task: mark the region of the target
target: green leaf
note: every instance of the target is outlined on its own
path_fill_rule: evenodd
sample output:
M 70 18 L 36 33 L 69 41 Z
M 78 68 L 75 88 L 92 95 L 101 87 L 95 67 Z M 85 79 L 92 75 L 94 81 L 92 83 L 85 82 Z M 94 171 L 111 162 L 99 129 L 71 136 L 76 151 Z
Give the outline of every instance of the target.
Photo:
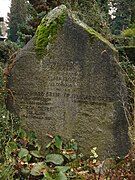
M 68 166 L 57 166 L 55 167 L 57 171 L 62 172 L 64 173 L 70 169 L 70 167 Z
M 19 129 L 18 132 L 18 136 L 21 138 L 26 138 L 26 136 L 27 136 L 25 131 L 23 129 Z
M 34 176 L 38 176 L 42 174 L 43 171 L 46 167 L 44 163 L 45 162 L 38 162 L 40 163 L 36 163 L 31 170 L 31 173 L 30 174 Z
M 18 155 L 20 159 L 21 157 L 21 159 L 25 157 L 29 154 L 29 151 L 27 149 L 23 148 L 22 147 Z
M 66 154 L 64 154 L 64 158 L 65 156 L 69 161 L 70 159 L 70 155 Z
M 8 147 L 9 145 L 10 149 L 12 152 L 18 148 L 16 142 L 9 142 Z
M 77 155 L 75 153 L 73 154 L 63 154 L 63 156 L 67 158 L 69 160 L 73 160 L 77 159 Z
M 14 142 L 10 142 L 6 144 L 8 145 L 5 147 L 5 154 L 8 158 L 10 156 L 12 152 L 13 152 L 18 148 L 16 143 Z
M 67 180 L 67 179 L 66 175 L 62 172 L 59 172 L 59 173 L 56 178 L 56 180 Z
M 59 154 L 48 154 L 46 157 L 46 162 L 50 162 L 55 164 L 56 165 L 61 165 L 64 161 L 63 156 Z
M 43 172 L 44 176 L 45 177 L 41 180 L 53 180 L 49 173 L 46 171 L 47 172 Z
M 54 145 L 59 149 L 62 149 L 62 140 L 60 136 L 55 136 L 55 141 Z
M 32 131 L 28 133 L 28 138 L 30 142 L 31 142 L 36 140 L 36 136 L 34 132 Z
M 30 154 L 35 157 L 37 158 L 41 158 L 44 157 L 40 155 L 39 151 L 35 150 L 31 151 L 30 150 Z
M 71 154 L 70 157 L 73 161 L 74 160 L 77 158 L 77 155 L 75 154 Z
M 24 163 L 25 162 L 29 162 L 30 161 L 32 156 L 29 154 L 27 156 L 23 158 Z

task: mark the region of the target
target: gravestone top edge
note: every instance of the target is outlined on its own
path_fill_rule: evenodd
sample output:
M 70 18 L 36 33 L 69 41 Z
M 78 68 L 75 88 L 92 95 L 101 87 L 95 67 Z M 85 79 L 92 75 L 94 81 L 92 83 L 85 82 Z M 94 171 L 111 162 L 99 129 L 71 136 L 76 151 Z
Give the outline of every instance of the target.
M 43 50 L 43 47 L 44 46 L 44 48 L 47 48 L 48 45 L 52 43 L 53 43 L 53 39 L 55 39 L 58 32 L 59 27 L 62 27 L 69 17 L 73 22 L 74 23 L 83 28 L 83 30 L 87 32 L 92 38 L 96 38 L 96 39 L 101 41 L 105 44 L 111 49 L 115 52 L 118 52 L 114 46 L 105 38 L 99 33 L 92 28 L 90 27 L 78 18 L 75 13 L 70 10 L 64 5 L 60 5 L 49 12 L 42 20 L 40 24 L 37 29 L 36 33 L 35 44 L 37 51 Z M 41 43 L 42 41 L 44 45 L 42 45 L 39 44 Z M 54 23 L 53 27 L 51 27 L 53 23 Z M 55 34 L 54 32 L 52 33 L 51 31 L 55 31 Z M 56 27 L 56 31 L 55 29 Z M 44 38 L 44 42 L 43 40 Z
M 93 29 L 93 28 L 89 26 L 85 23 L 77 18 L 73 13 L 72 15 L 73 21 L 80 26 L 91 35 L 98 39 L 110 47 L 113 51 L 118 52 L 114 46 L 114 45 L 110 43 L 110 42 L 99 33 Z

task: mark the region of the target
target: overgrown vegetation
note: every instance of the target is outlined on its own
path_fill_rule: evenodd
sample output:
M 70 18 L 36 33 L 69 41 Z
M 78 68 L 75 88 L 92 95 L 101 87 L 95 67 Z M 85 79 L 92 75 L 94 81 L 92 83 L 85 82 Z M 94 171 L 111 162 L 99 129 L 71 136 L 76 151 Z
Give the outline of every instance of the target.
M 97 155 L 94 147 L 91 151 L 91 158 L 86 160 L 83 158 L 81 154 L 77 154 L 77 146 L 73 139 L 68 144 L 64 145 L 60 137 L 56 136 L 46 147 L 46 155 L 42 156 L 40 153 L 40 148 L 37 143 L 35 136 L 32 132 L 27 136 L 24 130 L 20 130 L 13 136 L 14 138 L 6 143 L 4 154 L 5 156 L 5 160 L 3 164 L 0 164 L 0 178 L 5 179 L 49 179 L 47 180 L 56 179 L 60 180 L 71 179 L 81 179 L 116 178 L 134 178 L 135 168 L 134 170 L 135 161 L 130 153 L 124 158 L 108 159 L 103 162 L 97 161 Z
M 134 28 L 130 28 L 123 31 L 122 34 L 126 37 L 134 37 L 135 39 L 135 26 Z
M 10 58 L 13 54 L 14 53 L 18 50 L 18 48 L 17 44 L 13 42 L 8 40 L 9 41 L 1 42 L 0 43 L 0 63 L 4 64 L 8 62 Z
M 34 132 L 27 133 L 22 129 L 20 127 L 20 119 L 16 116 L 8 111 L 5 104 L 5 100 L 7 95 L 6 80 L 7 80 L 3 73 L 3 69 L 5 65 L 10 59 L 13 53 L 18 49 L 17 45 L 9 41 L 5 42 L 0 42 L 0 64 L 1 62 L 0 71 L 0 179 L 5 180 L 15 180 L 19 179 L 34 180 L 64 180 L 73 179 L 77 180 L 81 179 L 88 180 L 100 180 L 104 179 L 109 180 L 121 179 L 126 180 L 131 179 L 135 179 L 135 150 L 133 147 L 125 157 L 115 157 L 107 159 L 103 161 L 99 161 L 95 146 L 90 152 L 90 156 L 87 160 L 78 149 L 77 144 L 74 139 L 68 142 L 63 142 L 60 136 L 53 137 L 49 134 L 50 142 L 46 147 L 46 151 L 42 154 Z M 133 106 L 134 86 L 133 81 L 135 81 L 135 72 L 133 52 L 134 51 L 135 33 L 133 24 L 134 16 L 134 1 L 131 1 L 130 6 L 126 9 L 129 0 L 121 0 L 107 1 L 109 0 L 100 1 L 102 0 L 87 2 L 90 6 L 86 7 L 85 1 L 75 1 L 60 1 L 54 0 L 46 2 L 42 0 L 38 1 L 32 0 L 26 3 L 29 13 L 28 15 L 26 11 L 26 5 L 22 12 L 17 10 L 17 13 L 22 13 L 20 17 L 24 23 L 18 25 L 17 23 L 19 16 L 15 15 L 14 11 L 16 11 L 15 7 L 13 7 L 10 16 L 9 14 L 10 20 L 14 19 L 14 21 L 8 23 L 10 28 L 9 35 L 11 40 L 19 42 L 20 46 L 23 46 L 34 34 L 38 25 L 39 25 L 42 18 L 51 9 L 64 2 L 75 11 L 82 8 L 82 12 L 87 13 L 88 8 L 92 14 L 89 18 L 90 25 L 103 34 L 106 34 L 110 36 L 108 26 L 108 18 L 109 20 L 108 11 L 108 2 L 111 2 L 117 9 L 117 11 L 113 13 L 115 17 L 112 21 L 110 18 L 110 23 L 112 26 L 112 32 L 116 34 L 122 34 L 119 36 L 115 36 L 115 38 L 110 38 L 120 52 L 120 64 L 124 71 L 129 91 L 129 112 L 131 117 L 130 122 L 133 128 L 133 120 L 134 116 L 133 111 L 134 107 Z M 62 14 L 52 22 L 48 21 L 48 19 L 44 18 L 36 33 L 37 38 L 36 43 L 36 49 L 39 56 L 42 57 L 45 49 L 54 39 L 57 32 L 64 21 L 66 15 Z M 22 1 L 13 1 L 18 4 L 21 10 L 20 5 Z M 92 29 L 92 33 L 96 33 Z M 128 55 L 127 51 L 128 51 L 131 56 Z M 26 19 L 27 25 L 25 22 Z
M 24 130 L 20 129 L 15 133 L 13 133 L 11 138 L 6 142 L 5 146 L 2 151 L 3 157 L 0 161 L 0 178 L 8 180 L 21 179 L 32 179 L 53 180 L 65 180 L 72 179 L 77 180 L 81 179 L 87 180 L 91 179 L 95 180 L 100 179 L 135 179 L 135 162 L 134 151 L 131 152 L 126 156 L 122 158 L 118 157 L 107 159 L 103 161 L 98 161 L 98 156 L 96 152 L 96 146 L 91 150 L 89 159 L 85 159 L 82 154 L 79 154 L 76 142 L 72 140 L 65 144 L 63 142 L 60 136 L 53 137 L 49 135 L 52 140 L 50 142 L 46 147 L 45 156 L 41 155 L 40 151 L 40 147 L 37 142 L 37 140 L 34 133 L 32 132 L 28 134 Z
M 77 144 L 73 139 L 68 142 L 63 142 L 61 136 L 54 136 L 47 134 L 50 138 L 50 143 L 46 146 L 46 150 L 41 153 L 39 145 L 34 132 L 27 133 L 22 129 L 20 127 L 20 120 L 12 114 L 6 109 L 5 102 L 5 98 L 7 94 L 5 83 L 5 79 L 3 75 L 3 71 L 1 67 L 0 76 L 0 97 L 1 101 L 0 106 L 0 179 L 5 180 L 19 180 L 23 179 L 28 180 L 66 180 L 70 179 L 77 180 L 81 179 L 83 180 L 87 180 L 91 179 L 95 180 L 100 179 L 135 179 L 135 150 L 133 149 L 124 157 L 119 157 L 109 158 L 103 161 L 98 161 L 98 155 L 96 152 L 96 146 L 91 150 L 89 158 L 87 160 L 81 153 L 78 149 Z

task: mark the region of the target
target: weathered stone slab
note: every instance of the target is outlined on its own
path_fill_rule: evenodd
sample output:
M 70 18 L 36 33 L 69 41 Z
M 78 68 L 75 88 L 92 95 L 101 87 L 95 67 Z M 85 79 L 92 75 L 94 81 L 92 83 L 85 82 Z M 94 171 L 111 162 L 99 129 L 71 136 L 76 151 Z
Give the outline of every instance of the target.
M 58 134 L 67 139 L 73 138 L 77 140 L 81 151 L 86 155 L 90 155 L 90 151 L 92 147 L 97 147 L 100 158 L 108 157 L 114 155 L 122 155 L 128 152 L 130 144 L 128 136 L 128 127 L 124 107 L 126 100 L 126 87 L 119 67 L 116 61 L 117 52 L 113 46 L 99 34 L 85 24 L 75 19 L 73 15 L 69 14 L 64 6 L 60 7 L 55 9 L 43 20 L 42 25 L 46 24 L 44 33 L 54 21 L 59 23 L 58 19 L 64 11 L 68 14 L 66 15 L 62 25 L 57 29 L 56 35 L 48 33 L 47 37 L 45 33 L 46 38 L 53 36 L 53 40 L 47 41 L 43 56 L 37 57 L 36 49 L 35 44 L 37 44 L 37 37 L 35 37 L 18 53 L 15 66 L 12 71 L 10 84 L 11 88 L 14 92 L 15 102 L 13 106 L 23 121 L 22 122 L 27 130 L 35 130 L 42 145 L 44 148 L 47 141 L 46 132 L 54 135 Z M 41 33 L 39 28 L 37 32 L 37 36 Z M 44 51 L 41 44 L 40 50 Z

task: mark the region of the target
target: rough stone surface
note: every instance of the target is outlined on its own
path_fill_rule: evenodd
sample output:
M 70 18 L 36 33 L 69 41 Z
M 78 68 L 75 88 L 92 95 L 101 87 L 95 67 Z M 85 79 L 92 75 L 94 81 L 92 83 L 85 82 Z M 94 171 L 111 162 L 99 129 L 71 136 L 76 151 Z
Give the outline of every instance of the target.
M 14 93 L 15 99 L 13 107 L 22 119 L 24 127 L 28 130 L 33 130 L 36 132 L 43 149 L 48 140 L 46 134 L 47 133 L 54 135 L 58 134 L 67 139 L 76 139 L 80 147 L 81 152 L 88 156 L 92 147 L 97 147 L 97 152 L 102 159 L 113 155 L 122 155 L 128 152 L 130 144 L 128 137 L 128 127 L 124 107 L 126 96 L 126 89 L 123 78 L 116 60 L 116 52 L 112 45 L 81 22 L 77 22 L 73 17 L 69 16 L 65 21 L 61 29 L 58 31 L 57 36 L 51 45 L 45 56 L 41 59 L 38 58 L 35 51 L 35 37 L 18 53 L 15 66 L 12 70 L 10 83 L 10 87 Z

